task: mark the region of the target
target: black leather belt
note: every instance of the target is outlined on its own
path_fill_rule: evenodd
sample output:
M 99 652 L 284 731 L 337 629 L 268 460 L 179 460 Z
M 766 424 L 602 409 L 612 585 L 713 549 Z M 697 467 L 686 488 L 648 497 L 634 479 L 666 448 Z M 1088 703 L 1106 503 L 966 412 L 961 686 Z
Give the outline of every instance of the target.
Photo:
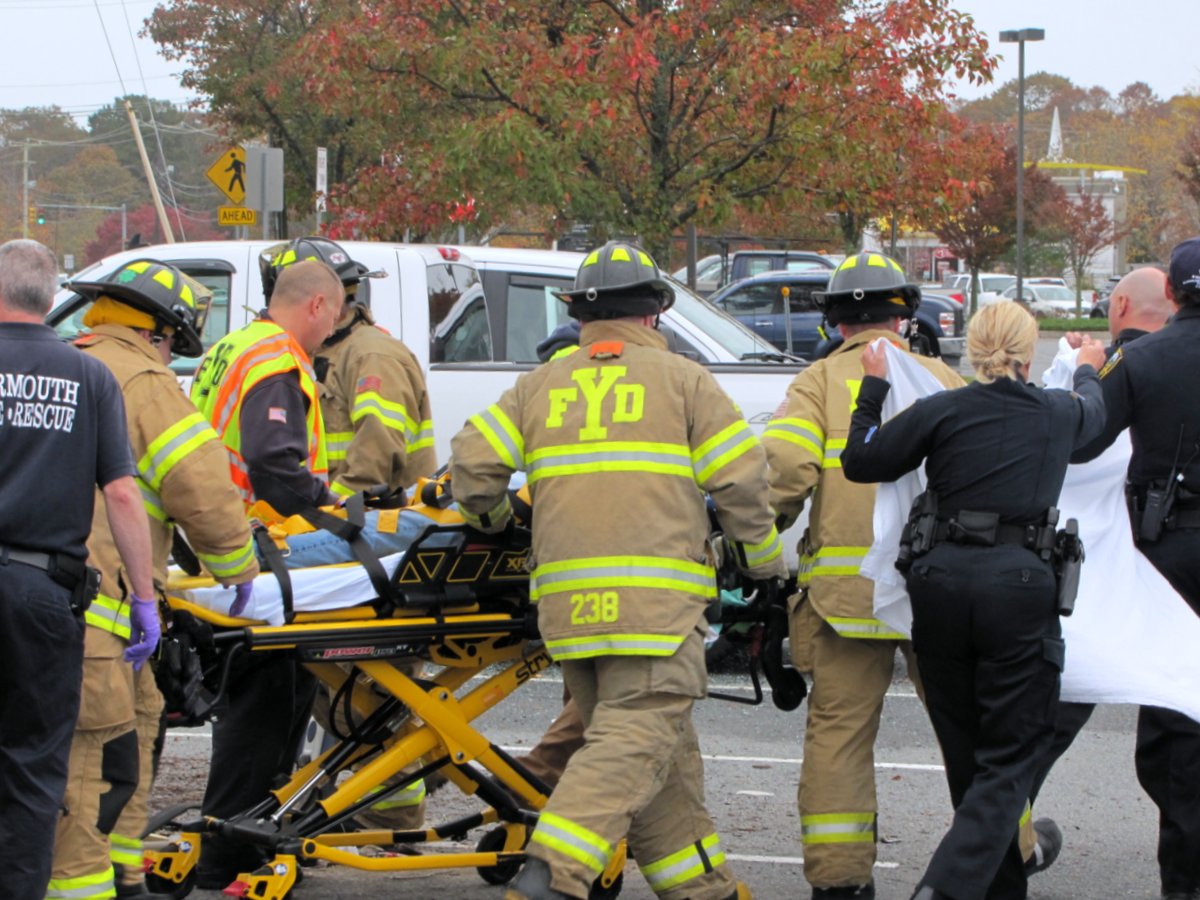
M 956 519 L 940 520 L 935 525 L 933 539 L 935 544 L 944 542 L 980 546 L 994 546 L 1000 544 L 1010 544 L 1022 546 L 1034 550 L 1040 550 L 1047 546 L 1053 546 L 1055 531 L 1053 527 L 1043 524 L 1018 525 L 1001 523 L 996 525 L 991 535 L 991 540 L 981 540 L 978 535 L 965 530 Z
M 1165 530 L 1200 528 L 1200 507 L 1177 508 L 1170 514 L 1164 523 Z
M 51 554 L 33 551 L 23 550 L 6 545 L 0 545 L 0 565 L 6 565 L 11 561 L 37 568 L 50 573 L 54 561 Z

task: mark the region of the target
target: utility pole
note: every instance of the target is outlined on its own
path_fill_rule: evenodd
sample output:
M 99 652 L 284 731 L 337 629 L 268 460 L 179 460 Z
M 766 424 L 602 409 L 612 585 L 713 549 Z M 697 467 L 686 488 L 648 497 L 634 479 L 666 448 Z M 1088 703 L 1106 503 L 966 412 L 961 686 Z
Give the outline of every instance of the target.
M 22 180 L 23 194 L 22 213 L 23 229 L 22 234 L 23 238 L 28 239 L 29 235 L 29 164 L 29 141 L 23 142 L 23 163 Z
M 167 243 L 174 243 L 175 240 L 171 226 L 164 209 L 158 187 L 151 168 L 132 104 L 127 98 L 124 103 L 142 163 L 159 221 Z

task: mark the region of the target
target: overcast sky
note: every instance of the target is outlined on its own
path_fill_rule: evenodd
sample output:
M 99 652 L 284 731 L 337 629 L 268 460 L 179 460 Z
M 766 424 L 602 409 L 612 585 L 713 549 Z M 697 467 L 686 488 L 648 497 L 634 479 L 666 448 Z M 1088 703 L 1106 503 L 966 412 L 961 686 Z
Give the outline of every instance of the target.
M 1090 0 L 958 0 L 954 6 L 975 16 L 978 27 L 990 38 L 994 52 L 1004 54 L 991 87 L 956 86 L 957 93 L 968 100 L 984 95 L 1017 75 L 1017 46 L 998 43 L 998 31 L 1038 26 L 1046 30 L 1046 41 L 1026 46 L 1026 75 L 1042 70 L 1062 75 L 1081 86 L 1100 85 L 1115 94 L 1135 80 L 1145 81 L 1164 99 L 1184 91 L 1200 92 L 1200 54 L 1195 50 L 1200 7 L 1196 0 L 1142 0 L 1137 4 L 1109 5 Z M 190 98 L 177 81 L 181 65 L 163 60 L 152 41 L 136 37 L 156 0 L 0 0 L 0 108 L 57 105 L 83 120 L 91 111 L 108 104 L 125 91 L 181 102 Z

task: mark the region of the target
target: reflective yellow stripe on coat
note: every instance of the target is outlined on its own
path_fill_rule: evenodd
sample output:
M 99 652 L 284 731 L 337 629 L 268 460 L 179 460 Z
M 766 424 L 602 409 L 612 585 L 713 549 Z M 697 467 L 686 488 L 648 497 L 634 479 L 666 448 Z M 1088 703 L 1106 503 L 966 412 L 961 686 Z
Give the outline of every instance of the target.
M 131 633 L 131 624 L 128 604 L 114 598 L 99 593 L 85 612 L 85 623 L 89 625 L 111 633 L 122 639 L 129 640 Z

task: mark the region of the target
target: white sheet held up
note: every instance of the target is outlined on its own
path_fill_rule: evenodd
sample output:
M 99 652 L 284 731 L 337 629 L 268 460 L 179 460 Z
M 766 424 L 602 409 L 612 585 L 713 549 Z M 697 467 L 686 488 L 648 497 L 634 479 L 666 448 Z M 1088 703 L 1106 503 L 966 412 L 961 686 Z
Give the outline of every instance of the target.
M 1131 450 L 1127 432 L 1096 461 L 1069 467 L 1059 504 L 1061 524 L 1069 518 L 1077 518 L 1086 553 L 1074 615 L 1062 619 L 1067 650 L 1061 697 L 1070 701 L 1144 704 L 1172 708 L 1200 721 L 1200 627 L 1200 619 L 1133 544 L 1124 497 L 1124 482 Z M 901 576 L 894 568 L 901 529 L 916 495 L 924 489 L 924 474 L 916 471 L 894 483 L 879 485 L 873 521 L 875 539 L 862 567 L 863 575 L 875 581 L 875 614 L 902 634 L 911 635 L 911 607 Z M 942 389 L 922 368 L 900 351 L 888 347 L 889 379 L 893 385 L 883 408 L 884 422 L 921 397 Z M 1063 340 L 1058 357 L 1042 378 L 1046 387 L 1072 388 L 1076 354 Z
M 1144 704 L 1171 708 L 1200 720 L 1200 656 L 1194 649 L 1200 645 L 1200 619 L 1133 543 L 1124 494 L 1125 479 L 1132 447 L 1127 431 L 1095 461 L 1069 467 L 1060 501 L 1061 519 L 1077 518 L 1086 553 L 1074 615 L 1062 620 L 1067 652 L 1061 695 L 1063 700 Z M 1077 352 L 1072 349 L 1061 339 L 1057 358 L 1041 379 L 1047 387 L 1071 388 Z
M 902 575 L 895 567 L 901 531 L 915 498 L 925 490 L 926 478 L 921 468 L 891 483 L 882 484 L 878 487 L 873 515 L 874 541 L 861 566 L 861 574 L 875 582 L 874 609 L 876 617 L 904 636 L 911 636 L 912 618 L 911 606 Z M 934 376 L 907 354 L 890 342 L 880 339 L 886 350 L 888 377 L 891 386 L 881 411 L 882 421 L 887 421 L 922 397 L 931 395 L 945 388 Z

